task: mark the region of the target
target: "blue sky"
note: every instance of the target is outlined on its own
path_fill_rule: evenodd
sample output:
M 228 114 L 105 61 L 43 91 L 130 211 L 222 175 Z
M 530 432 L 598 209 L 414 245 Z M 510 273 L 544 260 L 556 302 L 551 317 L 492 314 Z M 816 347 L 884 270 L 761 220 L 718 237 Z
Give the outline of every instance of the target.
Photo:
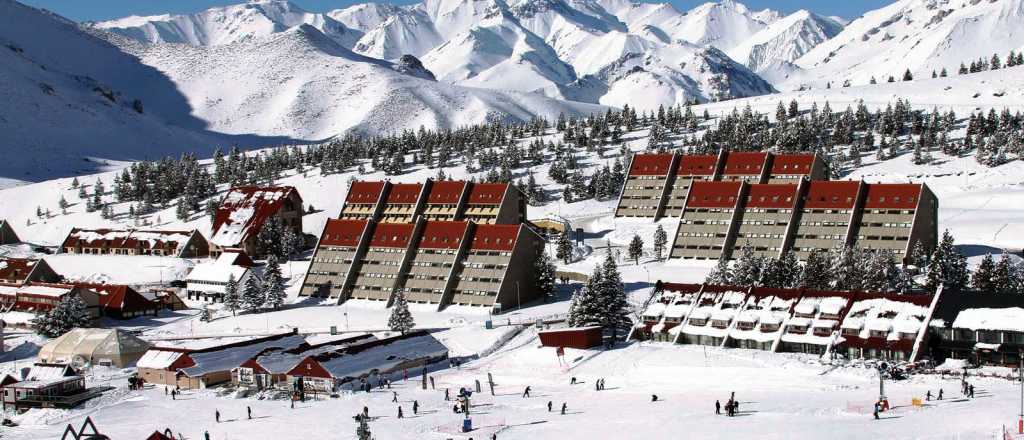
M 66 17 L 77 21 L 110 19 L 130 15 L 152 15 L 164 13 L 184 13 L 193 12 L 219 5 L 240 3 L 244 0 L 65 0 L 19 0 L 26 4 L 51 10 Z M 756 10 L 771 8 L 788 13 L 800 9 L 807 9 L 823 15 L 837 15 L 850 19 L 855 18 L 865 12 L 892 2 L 894 0 L 848 0 L 842 1 L 824 0 L 739 0 L 749 7 Z M 353 0 L 291 0 L 296 4 L 309 11 L 318 12 L 340 8 L 365 1 Z M 705 2 L 702 0 L 668 0 L 680 9 L 685 10 Z M 396 4 L 416 3 L 415 0 L 401 0 L 390 2 Z

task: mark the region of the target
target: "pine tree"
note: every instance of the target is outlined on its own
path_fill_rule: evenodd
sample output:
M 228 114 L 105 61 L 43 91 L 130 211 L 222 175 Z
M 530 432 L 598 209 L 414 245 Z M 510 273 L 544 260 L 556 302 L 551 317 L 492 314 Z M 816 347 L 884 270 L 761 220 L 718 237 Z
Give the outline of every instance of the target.
M 643 253 L 643 240 L 635 233 L 632 239 L 628 246 L 627 253 L 630 258 L 635 260 L 635 264 L 639 266 L 639 259 Z
M 601 285 L 603 277 L 603 265 L 597 265 L 584 286 L 573 294 L 567 316 L 567 325 L 570 327 L 580 327 L 594 325 L 600 325 L 600 295 L 599 286 Z
M 1011 260 L 1009 254 L 1004 251 L 995 266 L 993 276 L 993 287 L 995 291 L 1004 294 L 1016 294 L 1020 293 L 1019 289 L 1020 285 L 1020 272 L 1017 266 Z
M 59 207 L 63 210 L 69 207 L 71 205 L 67 201 L 63 195 L 62 194 L 58 203 Z
M 720 259 L 713 270 L 706 276 L 705 283 L 717 285 L 733 285 L 733 275 L 727 259 Z
M 903 75 L 902 80 L 905 81 L 911 81 L 913 80 L 913 76 L 909 69 L 906 69 Z
M 203 306 L 200 311 L 200 318 L 199 318 L 201 322 L 210 322 L 212 319 L 212 314 L 209 308 L 205 306 Z
M 992 254 L 986 254 L 975 271 L 971 280 L 971 284 L 974 289 L 984 293 L 993 293 L 997 291 L 995 284 L 995 268 L 996 264 Z
M 863 290 L 863 261 L 861 249 L 844 246 L 833 250 L 831 254 L 832 264 L 830 274 L 833 278 L 833 285 L 837 290 L 852 291 Z
M 765 265 L 763 259 L 755 254 L 753 247 L 748 241 L 741 249 L 741 253 L 734 266 L 732 272 L 732 284 L 744 287 L 753 287 L 759 285 L 761 278 L 761 273 L 762 269 Z
M 556 258 L 564 262 L 564 264 L 569 264 L 572 262 L 573 254 L 573 247 L 568 235 L 568 231 L 562 231 L 556 243 Z
M 667 243 L 667 234 L 663 227 L 659 224 L 654 234 L 653 242 L 654 250 L 655 255 L 658 260 L 662 259 L 665 252 L 666 247 Z
M 278 311 L 285 301 L 286 295 L 282 273 L 277 257 L 271 256 L 268 260 L 263 276 L 262 295 L 264 298 L 264 306 Z
M 281 221 L 276 217 L 270 217 L 264 224 L 257 236 L 257 244 L 261 254 L 269 256 L 271 255 L 280 257 L 283 256 L 283 252 L 282 239 L 283 235 Z
M 965 257 L 955 249 L 953 236 L 946 230 L 943 235 L 938 247 L 934 250 L 928 266 L 926 288 L 933 293 L 939 286 L 952 290 L 959 290 L 964 288 L 968 282 L 969 274 Z
M 74 188 L 79 188 L 80 184 L 77 178 L 78 177 L 74 177 L 71 183 L 71 187 Z
M 39 334 L 52 338 L 58 337 L 71 330 L 77 328 L 86 328 L 91 326 L 92 322 L 86 303 L 77 295 L 63 299 L 52 309 L 42 314 L 38 315 L 32 320 L 33 326 Z
M 233 274 L 231 274 L 225 287 L 225 291 L 223 301 L 225 309 L 231 312 L 233 316 L 236 315 L 241 305 L 241 300 L 238 283 Z
M 415 325 L 413 317 L 408 308 L 408 304 L 405 298 L 404 291 L 400 289 L 395 292 L 395 298 L 391 313 L 389 317 L 387 325 L 390 330 L 404 334 L 411 330 Z
M 546 251 L 542 251 L 539 255 L 534 264 L 535 288 L 540 295 L 546 299 L 554 297 L 556 288 L 556 266 Z
M 632 323 L 629 317 L 630 313 L 630 307 L 623 283 L 614 257 L 609 251 L 602 266 L 602 276 L 598 285 L 600 302 L 600 324 L 606 329 L 612 329 L 612 342 L 616 341 L 619 329 L 631 327 Z
M 251 274 L 246 280 L 242 289 L 241 296 L 241 308 L 246 311 L 251 312 L 255 312 L 262 309 L 267 300 L 264 294 L 264 289 L 256 275 Z
M 826 289 L 830 288 L 832 279 L 831 272 L 831 261 L 827 253 L 822 252 L 818 250 L 812 250 L 807 257 L 800 276 L 799 287 L 814 289 Z

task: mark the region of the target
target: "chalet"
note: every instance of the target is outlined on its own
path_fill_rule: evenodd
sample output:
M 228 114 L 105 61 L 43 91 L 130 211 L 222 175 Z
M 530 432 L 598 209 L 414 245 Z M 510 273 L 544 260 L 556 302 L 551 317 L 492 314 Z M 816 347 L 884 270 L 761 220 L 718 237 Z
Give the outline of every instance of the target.
M 470 236 L 474 229 L 469 222 L 437 221 L 424 221 L 418 239 L 413 241 L 414 247 L 408 271 L 403 274 L 401 284 L 406 300 L 417 303 L 434 304 L 440 306 L 444 303 L 446 294 L 451 291 L 456 279 L 454 275 L 456 266 L 464 255 L 471 242 Z
M 189 300 L 200 300 L 208 302 L 222 302 L 228 283 L 233 279 L 237 284 L 240 292 L 249 278 L 256 275 L 249 267 L 233 264 L 239 261 L 238 252 L 223 252 L 215 260 L 202 262 L 193 267 L 186 278 L 186 295 Z
M 892 251 L 896 256 L 906 261 L 917 244 L 921 244 L 926 249 L 934 249 L 937 243 L 937 220 L 938 200 L 925 184 L 867 184 L 862 208 L 856 226 L 856 242 L 858 247 L 869 249 L 884 249 Z
M 118 319 L 129 319 L 142 316 L 156 316 L 161 306 L 145 297 L 131 287 L 126 285 L 87 283 L 72 283 L 76 286 L 98 293 L 100 312 L 102 316 Z
M 766 183 L 770 169 L 770 154 L 766 152 L 725 152 L 723 166 L 720 175 L 720 180 L 725 181 L 741 181 L 753 184 Z
M 680 343 L 716 346 L 722 346 L 747 295 L 747 289 L 728 286 L 705 285 L 702 290 L 699 301 L 679 331 L 676 341 Z
M 316 246 L 313 257 L 300 291 L 300 296 L 328 297 L 338 299 L 340 303 L 347 299 L 347 288 L 351 286 L 359 269 L 358 261 L 363 253 L 360 245 L 371 233 L 373 224 L 367 219 L 329 219 Z
M 71 408 L 82 402 L 98 395 L 86 390 L 85 379 L 69 366 L 64 364 L 35 363 L 23 380 L 6 385 L 2 387 L 3 410 L 23 411 L 32 408 Z
M 286 375 L 307 357 L 327 352 L 340 350 L 356 344 L 364 343 L 377 339 L 372 335 L 364 334 L 355 336 L 348 336 L 315 344 L 304 344 L 292 349 L 283 350 L 270 350 L 247 360 L 232 370 L 232 383 L 237 386 L 249 387 L 259 390 L 271 388 L 279 388 L 292 389 Z
M 853 244 L 850 229 L 853 223 L 857 202 L 862 186 L 860 182 L 846 181 L 829 182 L 825 181 L 811 181 L 806 187 L 798 213 L 798 218 L 792 248 L 798 259 L 805 260 L 812 250 L 826 250 Z
M 91 317 L 96 320 L 101 316 L 99 298 L 97 293 L 89 289 L 69 284 L 31 282 L 21 286 L 7 285 L 0 285 L 0 303 L 5 309 L 20 312 L 35 314 L 47 313 L 62 301 L 75 297 L 79 298 L 84 302 Z
M 213 224 L 213 234 L 210 240 L 211 256 L 216 257 L 227 249 L 236 249 L 244 251 L 247 255 L 256 256 L 262 255 L 262 251 L 257 245 L 257 237 L 266 222 L 272 218 L 278 220 L 284 229 L 291 230 L 294 234 L 302 236 L 303 201 L 294 187 L 263 187 L 247 186 L 232 188 L 222 200 L 216 212 Z
M 539 294 L 533 287 L 533 261 L 543 251 L 544 241 L 536 232 L 522 224 L 516 225 L 497 224 L 499 225 L 479 224 L 473 228 L 471 241 L 465 252 L 465 256 L 457 265 L 452 277 L 454 281 L 449 299 L 442 301 L 442 307 L 451 304 L 494 308 L 500 310 L 516 307 L 539 298 Z
M 662 202 L 671 186 L 670 180 L 674 175 L 677 156 L 673 154 L 634 154 L 630 163 L 629 169 L 616 212 L 615 217 L 644 217 L 659 218 L 662 212 Z
M 193 258 L 204 257 L 209 254 L 209 245 L 204 237 L 197 231 L 146 230 L 132 229 L 121 230 L 109 229 L 89 229 L 73 228 L 65 238 L 60 247 L 61 252 L 72 254 L 105 255 L 142 255 L 169 256 L 183 258 Z
M 443 221 L 454 221 L 458 220 L 461 213 L 461 207 L 465 205 L 469 193 L 468 189 L 471 185 L 464 181 L 436 181 L 431 184 L 423 214 L 426 220 Z
M 173 311 L 184 310 L 189 308 L 180 297 L 176 291 L 176 289 L 150 289 L 141 293 L 145 298 L 157 304 L 159 308 Z
M 358 260 L 359 268 L 354 278 L 349 298 L 383 301 L 390 303 L 393 293 L 398 286 L 399 278 L 407 266 L 410 256 L 409 248 L 416 232 L 416 225 L 405 223 L 380 223 L 375 226 L 369 240 L 366 253 Z
M 62 279 L 44 260 L 40 259 L 13 258 L 7 257 L 0 257 L 0 282 L 20 285 L 30 282 L 44 282 L 53 283 L 58 282 Z
M 715 179 L 716 168 L 719 157 L 715 155 L 683 155 L 678 158 L 671 186 L 665 206 L 664 216 L 672 218 L 679 217 L 684 208 L 691 184 L 695 181 L 711 181 Z
M 793 316 L 788 322 L 784 330 L 778 350 L 786 352 L 795 352 L 822 355 L 829 351 L 836 340 L 841 322 L 855 294 L 850 292 L 836 292 L 805 290 L 801 295 L 800 300 L 794 305 Z
M 850 358 L 860 358 L 883 359 L 895 361 L 909 361 L 916 358 L 914 351 L 920 344 L 921 339 L 927 336 L 928 322 L 934 297 L 930 295 L 896 295 L 860 294 L 853 301 L 841 325 L 841 337 L 837 344 L 837 351 L 844 352 Z
M 407 334 L 360 343 L 338 350 L 306 357 L 286 373 L 289 382 L 302 384 L 303 389 L 320 392 L 331 392 L 340 388 L 357 389 L 360 384 L 375 377 L 386 377 L 409 370 L 418 372 L 432 364 L 446 360 L 448 356 L 448 348 L 426 331 L 416 331 Z
M 391 184 L 381 214 L 381 222 L 392 223 L 411 223 L 415 221 L 422 209 L 425 199 L 424 194 L 428 186 L 421 183 L 417 183 L 405 184 L 400 183 L 396 184 Z
M 21 241 L 8 221 L 4 219 L 0 219 L 0 245 L 11 244 L 15 244 L 21 242 Z
M 973 365 L 989 365 L 1019 367 L 1024 347 L 1024 297 L 988 292 L 949 292 L 940 298 L 930 319 L 927 355 L 939 362 L 948 359 L 962 359 Z
M 520 224 L 526 221 L 526 202 L 525 198 L 518 188 L 507 183 L 474 183 L 470 187 L 463 212 L 459 219 L 481 224 L 494 224 L 513 225 Z
M 388 182 L 352 181 L 343 208 L 339 216 L 340 219 L 376 220 L 380 216 L 384 198 L 386 193 Z
M 802 295 L 802 291 L 798 289 L 784 289 L 752 288 L 737 318 L 736 326 L 729 331 L 727 346 L 740 348 L 757 349 L 768 351 L 776 351 L 782 333 L 782 329 L 786 327 L 792 314 L 792 308 Z
M 798 185 L 792 184 L 753 184 L 748 187 L 743 208 L 738 217 L 738 226 L 731 256 L 736 259 L 742 247 L 749 245 L 757 257 L 779 258 L 784 250 L 785 240 L 791 229 L 793 214 L 799 198 Z
M 707 259 L 728 258 L 734 245 L 735 236 L 733 230 L 737 226 L 738 209 L 742 208 L 741 200 L 744 196 L 745 185 L 741 182 L 706 182 L 694 181 L 691 187 L 684 211 L 680 218 L 679 226 L 671 250 L 670 258 Z

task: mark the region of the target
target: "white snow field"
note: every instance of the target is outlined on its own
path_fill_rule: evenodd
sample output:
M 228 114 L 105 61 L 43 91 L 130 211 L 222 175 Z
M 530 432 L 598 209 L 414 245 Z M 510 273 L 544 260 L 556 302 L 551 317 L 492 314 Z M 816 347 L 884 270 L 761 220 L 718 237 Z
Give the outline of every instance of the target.
M 292 439 L 328 438 L 355 439 L 355 422 L 350 418 L 366 405 L 373 420 L 369 426 L 377 439 L 487 439 L 496 433 L 499 439 L 548 439 L 571 440 L 626 438 L 676 439 L 680 438 L 849 439 L 993 439 L 1017 420 L 1018 386 L 1002 379 L 970 379 L 977 389 L 974 400 L 959 396 L 959 378 L 921 375 L 902 382 L 887 382 L 885 390 L 893 409 L 874 421 L 870 409 L 879 392 L 875 370 L 859 365 L 840 367 L 823 365 L 804 356 L 653 343 L 636 344 L 609 351 L 567 350 L 561 363 L 553 348 L 541 348 L 532 328 L 510 341 L 504 349 L 486 358 L 462 364 L 461 368 L 432 373 L 437 390 L 423 390 L 417 377 L 371 393 L 342 393 L 339 397 L 298 403 L 291 409 L 287 401 L 223 398 L 213 390 L 187 391 L 174 402 L 160 388 L 114 392 L 73 411 L 37 410 L 13 418 L 22 426 L 4 429 L 6 439 L 49 439 L 58 436 L 68 421 L 78 426 L 85 416 L 91 416 L 103 433 L 116 439 L 138 439 L 168 427 L 190 439 L 201 439 L 207 430 L 211 439 L 255 438 Z M 443 389 L 473 388 L 478 379 L 484 392 L 472 394 L 473 432 L 459 433 L 463 415 L 452 413 L 450 401 L 445 401 Z M 733 391 L 741 405 L 737 417 L 714 414 L 714 400 L 725 402 Z M 944 400 L 911 406 L 911 398 L 944 390 Z M 487 390 L 487 373 L 492 374 L 497 384 L 494 397 Z M 593 386 L 598 378 L 605 379 L 606 389 L 598 392 Z M 412 414 L 412 400 L 419 401 L 419 414 Z M 531 398 L 521 397 L 526 386 L 531 386 Z M 246 419 L 246 407 L 252 407 L 253 420 Z M 402 406 L 405 418 L 397 419 L 397 407 Z M 565 416 L 559 413 L 563 401 L 568 406 Z M 214 411 L 221 413 L 221 423 L 214 422 Z M 399 403 L 392 403 L 392 392 L 398 392 Z M 570 377 L 575 377 L 581 382 L 570 386 Z M 553 411 L 548 413 L 547 402 L 553 402 Z

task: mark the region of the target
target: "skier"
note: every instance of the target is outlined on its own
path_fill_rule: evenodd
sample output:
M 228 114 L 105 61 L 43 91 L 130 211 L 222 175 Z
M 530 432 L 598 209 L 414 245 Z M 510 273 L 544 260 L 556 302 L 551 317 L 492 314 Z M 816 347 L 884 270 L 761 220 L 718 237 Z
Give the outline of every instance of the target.
M 399 405 L 398 410 L 397 418 L 402 419 L 403 417 L 403 413 L 401 405 L 400 407 Z
M 879 420 L 879 411 L 877 405 L 877 403 L 875 407 L 874 406 L 873 415 L 875 420 Z
M 571 377 L 570 385 L 575 385 L 577 382 L 577 378 L 575 377 Z
M 563 402 L 563 404 L 561 408 L 561 415 L 565 415 L 567 410 L 567 403 Z
M 176 390 L 171 390 L 171 394 L 172 400 L 176 400 L 177 392 Z
M 553 402 L 551 401 L 550 400 L 547 404 L 547 408 L 548 412 L 551 412 L 552 410 Z
M 524 391 L 523 395 L 522 396 L 523 398 L 527 398 L 530 397 L 530 390 L 531 390 L 530 386 L 527 386 Z
M 969 396 L 970 398 L 974 398 L 974 387 L 972 383 L 970 386 L 969 384 Z
M 290 408 L 293 409 L 294 409 L 294 406 L 295 400 L 293 395 L 289 400 L 290 400 Z
M 205 440 L 210 440 L 210 435 L 208 431 L 204 431 L 204 436 Z
M 942 399 L 943 401 L 943 390 L 941 387 L 938 393 L 937 399 L 941 401 Z
M 403 371 L 403 381 L 407 381 L 408 379 L 408 370 L 406 369 L 404 370 Z
M 366 406 L 364 406 L 363 411 L 363 416 L 364 418 L 368 418 L 368 407 Z
M 479 380 L 477 378 L 475 381 L 475 388 L 477 393 L 481 392 L 481 385 Z
M 449 390 L 447 387 L 445 390 L 445 396 L 444 400 L 447 401 L 451 400 L 450 399 Z
M 720 415 L 721 413 L 721 405 L 719 400 L 716 400 L 715 403 L 715 413 L 716 415 Z
M 652 394 L 652 402 L 657 402 L 658 400 L 658 396 L 656 394 Z
M 247 406 L 247 415 L 249 420 L 253 419 L 252 418 L 252 414 L 251 407 Z
M 417 414 L 418 414 L 418 409 L 419 407 L 418 400 L 414 400 L 412 409 L 413 407 L 414 415 Z
M 453 412 L 457 414 L 460 412 L 458 403 L 457 405 L 456 403 L 454 406 L 453 404 Z
M 431 375 L 429 378 L 431 386 L 431 389 L 435 389 L 435 382 L 433 377 Z
M 390 379 L 385 379 L 385 384 L 387 389 L 390 389 L 391 387 L 391 383 Z
M 398 403 L 397 392 L 393 392 L 393 398 L 392 402 L 394 403 Z
M 217 423 L 220 423 L 220 415 L 219 410 L 215 410 L 215 419 Z
M 929 389 L 926 394 L 926 401 L 931 401 L 932 395 Z

